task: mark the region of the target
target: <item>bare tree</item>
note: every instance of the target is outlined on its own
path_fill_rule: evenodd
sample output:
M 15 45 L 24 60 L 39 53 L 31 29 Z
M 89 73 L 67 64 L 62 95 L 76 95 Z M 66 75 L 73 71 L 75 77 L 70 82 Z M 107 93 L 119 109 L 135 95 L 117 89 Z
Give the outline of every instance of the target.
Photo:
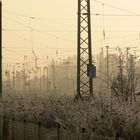
M 131 104 L 135 99 L 135 92 L 137 87 L 138 75 L 136 73 L 135 62 L 136 64 L 136 57 L 128 52 L 128 50 L 127 50 L 123 53 L 121 49 L 119 48 L 118 66 L 116 74 L 113 77 L 111 81 L 111 91 L 112 95 L 116 96 L 119 100 L 124 101 L 131 101 Z

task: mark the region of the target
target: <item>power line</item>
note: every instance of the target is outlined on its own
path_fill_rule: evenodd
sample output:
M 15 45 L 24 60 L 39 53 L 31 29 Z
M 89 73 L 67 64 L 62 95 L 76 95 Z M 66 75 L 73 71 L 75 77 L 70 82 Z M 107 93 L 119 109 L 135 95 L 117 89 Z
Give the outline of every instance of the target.
M 30 18 L 30 16 L 25 15 L 17 13 L 18 12 L 15 12 L 7 10 L 2 10 L 5 12 L 19 16 L 26 17 L 26 18 Z
M 38 41 L 34 41 L 34 44 L 42 46 L 43 48 L 34 48 L 34 49 L 47 49 L 47 50 L 53 50 L 54 49 L 56 50 L 56 48 L 52 48 L 52 46 L 49 46 L 48 44 L 43 44 L 44 43 L 38 42 Z M 14 35 L 16 35 L 19 38 L 25 41 L 31 42 L 31 40 L 30 39 L 28 39 L 16 33 L 14 33 Z M 24 50 L 27 50 L 27 49 L 31 51 L 32 50 L 31 48 L 26 48 L 24 47 L 22 48 L 18 46 L 18 47 L 9 47 L 9 48 L 13 49 L 13 48 L 16 48 L 16 49 L 24 49 Z M 57 48 L 57 49 L 66 49 L 66 50 L 70 50 L 70 48 L 64 48 L 64 47 L 63 48 Z M 8 47 L 5 47 L 3 48 L 4 49 L 4 48 L 8 48 Z M 73 50 L 72 48 L 71 50 Z M 13 34 L 13 33 L 12 33 Z M 5 46 L 5 45 L 4 45 Z M 49 48 L 50 47 L 50 48 Z
M 74 31 L 75 30 L 71 31 L 51 31 L 43 29 L 33 29 L 36 31 L 40 31 L 40 32 L 44 31 L 44 33 L 47 32 L 78 32 L 76 30 Z M 7 29 L 3 28 L 3 31 L 8 32 L 12 32 L 16 31 L 14 32 L 19 31 L 19 32 L 22 31 L 28 31 L 28 32 L 31 30 L 21 29 Z M 107 32 L 137 32 L 139 31 L 131 30 L 133 31 L 129 30 L 107 30 Z M 92 32 L 102 32 L 102 30 L 92 30 Z
M 24 38 L 24 37 L 16 33 L 14 33 L 14 35 L 16 35 L 19 38 L 25 41 L 31 42 L 31 40 L 30 39 Z M 46 48 L 48 46 L 48 44 L 44 44 L 36 41 L 34 41 L 35 44 L 42 46 Z M 13 34 L 13 33 L 12 33 Z
M 104 5 L 102 6 L 107 6 L 118 10 L 122 10 L 121 11 L 129 13 L 129 15 L 125 15 L 111 14 L 105 14 L 95 13 L 91 13 L 91 15 L 100 16 L 121 16 L 126 17 L 124 16 L 129 17 L 139 17 L 140 15 L 140 14 L 135 13 L 127 10 L 125 9 L 120 8 L 106 3 L 98 1 L 99 0 L 92 0 L 98 3 Z M 23 17 L 30 18 L 37 20 L 46 20 L 48 21 L 46 22 L 51 22 L 47 20 L 51 20 L 50 19 L 52 20 L 52 18 L 46 18 L 33 16 L 29 16 L 15 12 L 14 11 L 4 10 L 6 12 L 10 14 L 12 14 Z M 58 24 L 64 24 L 62 23 L 52 22 Z M 60 18 L 61 20 L 63 19 L 61 18 Z M 67 24 L 66 24 L 64 25 L 69 25 Z M 71 20 L 70 18 L 69 20 Z
M 34 44 L 42 46 L 44 48 L 39 48 L 41 49 L 47 49 L 48 50 L 53 49 L 51 45 L 51 49 L 50 47 L 49 49 L 50 46 L 48 44 L 44 44 L 40 42 L 36 41 L 34 41 Z M 107 37 L 106 40 L 114 39 L 123 38 L 135 37 L 138 35 L 136 34 L 132 35 L 123 36 L 111 37 Z M 25 41 L 31 42 L 31 40 L 24 37 L 16 33 L 13 34 L 15 35 L 21 39 Z M 95 40 L 94 43 L 100 42 L 104 40 L 105 39 L 98 39 L 100 40 Z M 60 49 L 67 49 L 67 50 L 71 48 L 66 48 L 62 47 L 64 48 L 57 48 Z M 20 47 L 13 47 L 19 49 L 22 47 L 18 48 Z M 26 48 L 24 47 L 24 49 L 28 49 Z M 29 49 L 31 50 L 30 47 Z M 38 48 L 34 48 L 37 49 L 38 49 Z M 49 47 L 47 47 L 48 45 Z M 55 47 L 54 49 L 56 49 Z
M 104 5 L 108 7 L 112 7 L 111 8 L 119 10 L 124 12 L 127 13 L 134 15 L 138 15 L 138 16 L 140 15 L 134 12 L 129 11 L 125 9 L 120 8 L 109 4 L 105 3 L 102 2 L 97 0 L 92 0 L 102 5 Z
M 20 22 L 14 19 L 4 16 L 5 19 L 6 17 L 6 19 L 16 23 L 27 28 L 32 29 L 31 27 L 27 26 L 27 25 Z
M 13 14 L 18 16 L 30 18 L 38 19 L 42 20 L 40 19 L 45 20 L 56 20 L 60 19 L 63 20 L 61 19 L 66 20 L 72 20 L 74 18 L 66 18 L 68 19 L 64 18 L 48 18 L 42 17 L 30 16 L 22 14 L 17 12 L 6 10 L 3 11 L 6 12 L 10 14 Z
M 46 36 L 52 36 L 58 39 L 71 42 L 72 43 L 77 43 L 75 41 L 61 37 L 48 33 L 45 33 L 37 30 L 33 30 L 35 31 Z
M 112 14 L 103 14 L 95 13 L 91 13 L 91 15 L 98 16 L 104 16 L 117 17 L 140 17 L 140 15 L 124 15 Z
M 32 31 L 36 31 L 37 32 L 48 36 L 52 36 L 56 38 L 57 36 L 58 39 L 67 41 L 72 42 L 76 42 L 72 40 L 70 40 L 59 36 L 53 35 L 55 34 L 46 33 L 36 30 L 33 28 L 22 23 L 18 21 L 4 16 L 4 18 L 5 18 L 16 23 L 21 25 L 32 30 Z
M 24 17 L 29 19 L 33 19 L 37 21 L 45 21 L 46 22 L 47 21 L 49 23 L 56 24 L 60 24 L 68 26 L 69 25 L 74 27 L 76 26 L 70 25 L 72 24 L 60 23 L 56 22 L 52 21 L 54 22 L 49 21 L 50 19 L 51 18 L 46 18 L 33 16 L 29 16 L 21 14 L 16 12 L 5 10 L 4 11 L 10 14 L 15 14 L 13 15 Z M 56 19 L 55 18 L 55 20 L 56 20 Z M 61 20 L 62 20 L 62 19 L 61 18 Z
M 76 30 L 55 30 L 41 29 L 35 29 L 34 27 L 34 30 L 48 32 L 62 32 L 66 33 L 69 32 L 67 33 L 71 32 L 74 33 L 72 32 L 76 32 Z M 12 28 L 14 29 L 11 28 L 7 29 L 9 28 L 5 29 L 4 27 L 3 31 L 25 31 L 29 32 L 31 30 L 25 29 L 16 29 Z
M 61 50 L 66 51 L 71 51 L 69 50 L 73 51 L 72 50 L 77 48 L 66 48 L 62 47 L 64 48 L 56 48 L 58 49 L 54 48 L 48 48 L 50 49 L 46 48 L 35 48 L 35 50 L 39 50 L 37 49 L 42 50 L 47 50 L 45 49 L 49 50 L 49 53 L 51 49 L 54 53 L 54 50 L 63 51 Z M 3 47 L 3 49 L 10 49 L 23 50 L 32 50 L 30 48 L 26 48 L 22 46 L 23 47 L 17 46 L 19 47 Z M 5 45 L 3 46 L 8 46 L 6 45 Z
M 111 40 L 122 39 L 132 37 L 130 38 L 135 37 L 139 35 L 134 34 L 136 35 L 130 36 L 124 36 L 112 37 L 107 37 L 106 40 Z M 93 42 L 94 45 L 99 42 L 100 43 L 105 40 L 104 39 L 103 37 L 102 39 L 96 40 Z
M 105 26 L 104 15 L 104 11 L 105 9 L 103 4 L 103 37 L 105 42 L 106 36 Z

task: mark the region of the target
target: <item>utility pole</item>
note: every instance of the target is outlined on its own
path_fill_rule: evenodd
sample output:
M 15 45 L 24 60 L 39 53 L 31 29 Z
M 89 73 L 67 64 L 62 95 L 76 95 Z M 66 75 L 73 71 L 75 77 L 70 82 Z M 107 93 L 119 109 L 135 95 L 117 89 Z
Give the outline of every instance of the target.
M 13 65 L 13 91 L 15 95 L 15 65 Z
M 2 1 L 0 1 L 0 97 L 2 97 Z
M 55 76 L 55 67 L 54 60 L 53 58 L 52 63 L 53 75 L 53 90 L 55 95 L 56 91 L 56 84 L 55 79 L 56 81 Z
M 91 30 L 90 7 L 90 0 L 78 0 L 78 33 L 77 40 L 78 38 L 77 47 L 77 93 L 78 97 L 93 95 L 93 78 L 95 77 L 96 71 L 95 73 L 96 69 L 95 67 L 92 63 L 92 54 L 91 37 Z
M 40 76 L 39 75 L 40 79 L 40 94 L 42 91 L 42 68 L 40 66 L 39 70 Z
M 103 48 L 101 48 L 100 57 L 99 65 L 100 67 L 100 77 L 101 79 L 104 75 L 103 72 L 104 74 L 104 69 L 103 68 L 104 64 L 103 55 Z M 100 83 L 100 89 L 103 89 L 103 83 Z
M 26 63 L 25 60 L 26 62 L 25 58 L 26 59 L 24 55 L 24 57 L 23 70 L 23 94 L 26 94 Z
M 48 67 L 46 65 L 43 69 L 43 91 L 48 94 L 48 87 L 49 89 L 48 84 L 48 79 L 49 81 L 48 74 Z
M 67 85 L 67 91 L 69 91 L 69 73 L 68 69 L 69 71 L 69 66 L 70 62 L 67 58 L 65 63 L 64 61 L 64 67 L 66 67 L 66 73 Z
M 108 52 L 109 46 L 106 46 L 106 51 L 107 55 L 106 62 L 106 73 L 107 87 L 107 92 L 109 95 L 109 57 Z
M 37 78 L 38 74 L 38 60 L 39 58 L 35 55 L 34 51 L 32 51 L 35 58 L 34 57 L 35 61 L 35 71 L 34 84 L 34 91 L 36 96 L 36 93 L 38 89 L 38 76 Z

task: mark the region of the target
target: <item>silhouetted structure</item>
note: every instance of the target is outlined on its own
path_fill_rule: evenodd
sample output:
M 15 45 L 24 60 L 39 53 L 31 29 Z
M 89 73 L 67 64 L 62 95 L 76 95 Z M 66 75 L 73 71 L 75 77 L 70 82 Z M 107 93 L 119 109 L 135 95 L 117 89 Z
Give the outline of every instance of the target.
M 91 37 L 91 33 L 90 8 L 90 0 L 78 0 L 78 34 L 77 59 L 77 93 L 79 97 L 83 96 L 92 95 L 93 93 L 93 77 L 95 77 L 95 67 L 92 63 L 92 54 Z

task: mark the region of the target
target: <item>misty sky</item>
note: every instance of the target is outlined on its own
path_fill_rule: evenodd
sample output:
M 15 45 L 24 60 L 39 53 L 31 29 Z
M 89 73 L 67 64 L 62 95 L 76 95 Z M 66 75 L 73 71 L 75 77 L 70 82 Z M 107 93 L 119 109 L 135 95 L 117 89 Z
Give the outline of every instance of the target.
M 32 49 L 37 56 L 43 60 L 47 59 L 47 55 L 50 58 L 55 57 L 59 58 L 63 58 L 76 53 L 77 42 L 76 44 L 77 36 L 77 0 L 13 0 L 3 0 L 3 53 L 4 63 L 19 62 L 23 60 L 23 56 L 26 55 L 31 58 L 33 57 Z M 108 45 L 112 48 L 119 46 L 123 48 L 128 47 L 133 47 L 132 50 L 137 50 L 137 53 L 139 53 L 140 47 L 140 34 L 139 36 L 140 28 L 140 0 L 100 0 L 97 2 L 91 0 L 92 32 L 92 39 L 93 53 L 99 53 L 101 47 Z M 103 36 L 103 29 L 105 32 L 105 39 Z M 100 14 L 100 16 L 95 16 L 92 14 Z M 99 2 L 101 2 L 105 3 L 104 5 Z

